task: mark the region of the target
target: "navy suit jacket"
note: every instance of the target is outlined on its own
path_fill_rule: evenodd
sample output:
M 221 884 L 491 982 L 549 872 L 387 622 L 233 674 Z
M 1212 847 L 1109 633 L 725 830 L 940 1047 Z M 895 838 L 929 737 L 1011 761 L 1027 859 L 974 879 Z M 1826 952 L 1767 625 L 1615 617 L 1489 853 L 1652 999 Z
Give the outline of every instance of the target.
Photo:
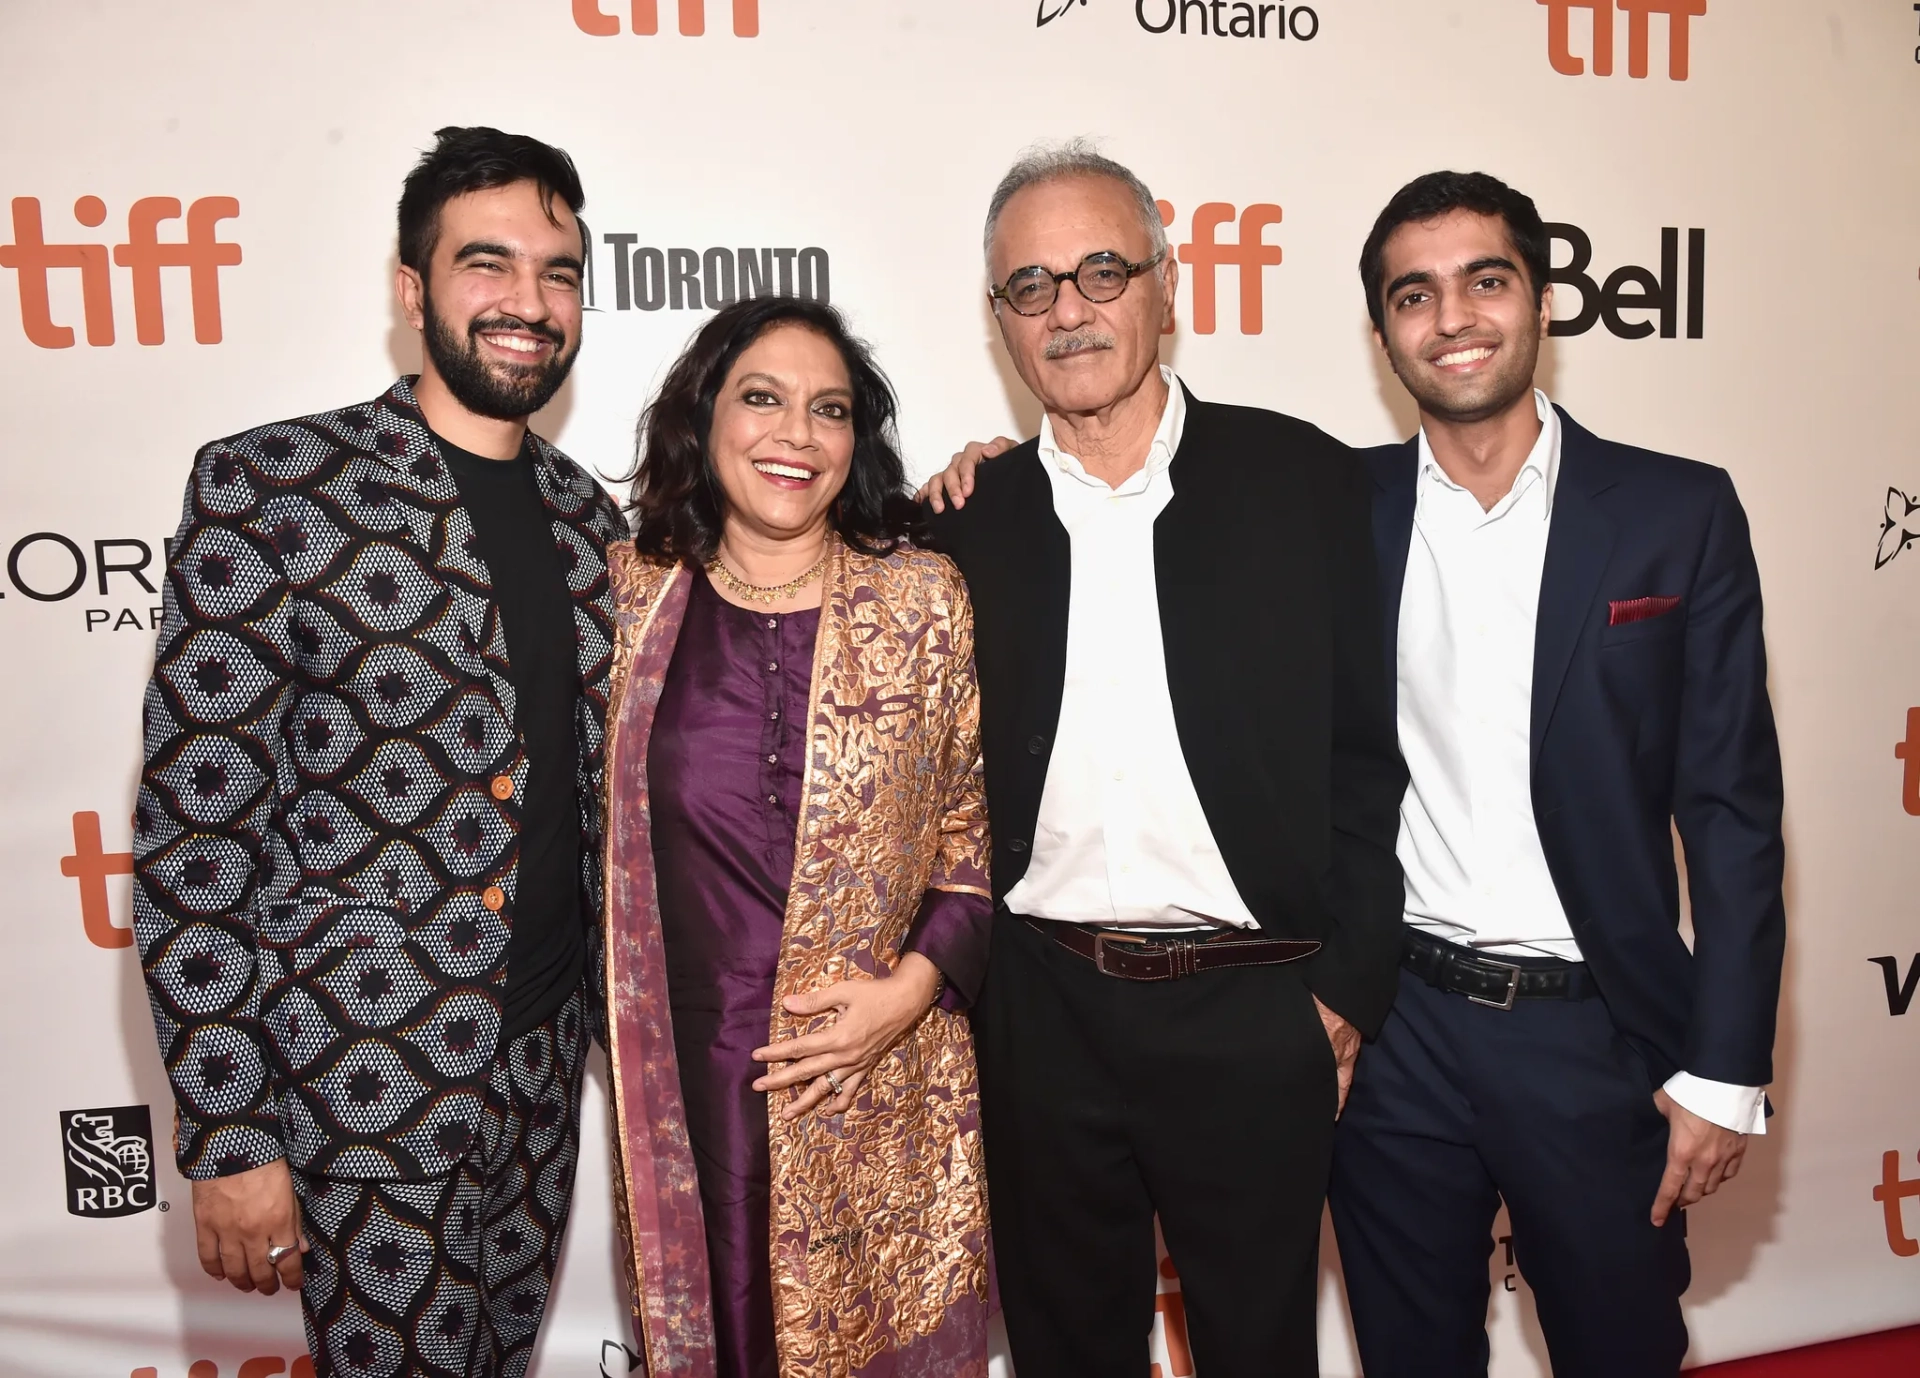
M 1768 692 L 1760 586 L 1746 519 L 1726 470 L 1599 439 L 1560 411 L 1563 440 L 1538 609 L 1531 719 L 1532 800 L 1546 860 L 1577 940 L 1616 1025 L 1648 1062 L 1658 1084 L 1677 1070 L 1739 1086 L 1768 1084 L 1785 937 L 1781 766 Z M 1399 611 L 1415 510 L 1418 440 L 1363 452 L 1374 486 L 1374 525 L 1385 609 L 1387 664 L 1395 665 Z M 1684 845 L 1695 940 L 1691 954 L 1678 933 L 1679 899 L 1671 824 Z M 1610 626 L 1610 604 L 1651 597 L 1680 599 L 1665 613 Z

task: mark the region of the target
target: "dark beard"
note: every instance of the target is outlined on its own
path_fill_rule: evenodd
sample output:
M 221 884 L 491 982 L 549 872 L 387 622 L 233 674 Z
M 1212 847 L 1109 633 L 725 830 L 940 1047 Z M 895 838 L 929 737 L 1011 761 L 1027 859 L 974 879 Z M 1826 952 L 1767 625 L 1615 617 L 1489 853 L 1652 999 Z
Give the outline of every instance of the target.
M 424 347 L 451 396 L 469 411 L 494 420 L 519 421 L 541 410 L 564 384 L 578 351 L 577 341 L 572 351 L 565 349 L 565 336 L 549 325 L 524 322 L 507 316 L 474 319 L 469 325 L 465 341 L 460 340 L 435 312 L 429 295 L 423 298 Z M 556 351 L 544 363 L 524 365 L 495 364 L 482 357 L 477 336 L 483 331 L 524 330 L 553 343 Z

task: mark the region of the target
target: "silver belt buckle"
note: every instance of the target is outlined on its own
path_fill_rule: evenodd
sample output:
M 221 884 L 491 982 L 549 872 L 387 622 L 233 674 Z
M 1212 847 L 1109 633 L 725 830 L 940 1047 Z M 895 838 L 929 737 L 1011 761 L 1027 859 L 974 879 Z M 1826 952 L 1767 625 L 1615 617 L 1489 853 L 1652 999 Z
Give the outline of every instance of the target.
M 1094 959 L 1096 970 L 1102 974 L 1125 980 L 1153 980 L 1158 978 L 1133 976 L 1121 971 L 1109 969 L 1105 963 L 1105 955 L 1110 945 L 1129 945 L 1144 956 L 1146 947 L 1153 946 L 1169 949 L 1176 945 L 1170 940 L 1150 938 L 1142 935 L 1096 932 Z M 1171 955 L 1170 975 L 1175 978 L 1182 975 L 1178 953 Z
M 1508 987 L 1504 1000 L 1493 1000 L 1470 994 L 1466 996 L 1471 1002 L 1503 1011 L 1512 1011 L 1517 997 L 1518 982 L 1522 973 L 1522 967 L 1483 957 L 1475 957 L 1477 963 L 1505 971 L 1508 975 Z
M 1122 979 L 1130 979 L 1122 973 L 1108 970 L 1104 959 L 1109 937 L 1107 933 L 1096 931 L 1094 959 L 1096 969 L 1100 974 L 1112 976 Z M 1115 941 L 1128 941 L 1122 938 Z M 1143 940 L 1132 940 L 1138 942 Z

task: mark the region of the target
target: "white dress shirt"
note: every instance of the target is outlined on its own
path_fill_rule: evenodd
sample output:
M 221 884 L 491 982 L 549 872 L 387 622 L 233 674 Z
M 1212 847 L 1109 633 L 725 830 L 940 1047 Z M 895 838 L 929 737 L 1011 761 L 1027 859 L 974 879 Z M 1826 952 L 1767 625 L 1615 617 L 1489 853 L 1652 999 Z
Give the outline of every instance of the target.
M 1530 744 L 1535 637 L 1540 590 L 1560 463 L 1561 424 L 1543 392 L 1534 393 L 1542 431 L 1508 493 L 1488 509 L 1440 469 L 1423 430 L 1419 437 L 1416 503 L 1397 632 L 1398 734 L 1411 779 L 1402 806 L 1397 851 L 1405 873 L 1407 923 L 1439 938 L 1498 956 L 1518 954 L 1584 961 L 1545 858 L 1532 809 Z M 1762 1089 L 1709 1081 L 1681 1071 L 1664 1088 L 1675 1101 L 1716 1124 L 1749 1134 L 1766 1132 Z
M 1256 922 L 1233 884 L 1205 818 L 1180 746 L 1168 687 L 1154 564 L 1153 523 L 1173 495 L 1168 469 L 1184 430 L 1185 398 L 1177 377 L 1162 366 L 1170 394 L 1144 466 L 1116 488 L 1087 472 L 1078 459 L 1058 448 L 1050 419 L 1042 422 L 1037 453 L 1051 480 L 1055 511 L 1070 540 L 1071 576 L 1065 679 L 1058 727 L 1043 789 L 1029 868 L 1005 899 L 1013 912 L 1051 920 L 1130 928 L 1254 927 Z

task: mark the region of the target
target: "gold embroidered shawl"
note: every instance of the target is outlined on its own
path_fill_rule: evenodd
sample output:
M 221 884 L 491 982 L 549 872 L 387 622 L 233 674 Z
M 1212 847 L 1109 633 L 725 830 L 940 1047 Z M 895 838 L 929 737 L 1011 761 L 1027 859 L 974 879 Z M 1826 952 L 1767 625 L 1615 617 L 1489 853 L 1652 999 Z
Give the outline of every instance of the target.
M 807 1031 L 781 1004 L 786 996 L 889 971 L 927 889 L 988 893 L 986 823 L 970 605 L 962 578 L 946 558 L 914 549 L 874 558 L 836 544 L 829 558 L 810 692 L 802 807 L 769 1033 L 774 1040 Z M 776 1336 L 782 1378 L 985 1376 L 987 1315 L 986 1212 L 974 1054 L 967 1020 L 936 1007 L 874 1068 L 847 1116 L 770 1122 L 772 1271 Z M 636 1332 L 652 1378 L 714 1373 L 713 1323 L 697 1178 L 687 1136 L 672 1039 L 648 819 L 646 765 L 652 721 L 684 614 L 690 582 L 684 567 L 648 560 L 623 543 L 609 552 L 617 626 L 608 726 L 607 1041 L 611 1065 L 617 1211 L 626 1242 Z

